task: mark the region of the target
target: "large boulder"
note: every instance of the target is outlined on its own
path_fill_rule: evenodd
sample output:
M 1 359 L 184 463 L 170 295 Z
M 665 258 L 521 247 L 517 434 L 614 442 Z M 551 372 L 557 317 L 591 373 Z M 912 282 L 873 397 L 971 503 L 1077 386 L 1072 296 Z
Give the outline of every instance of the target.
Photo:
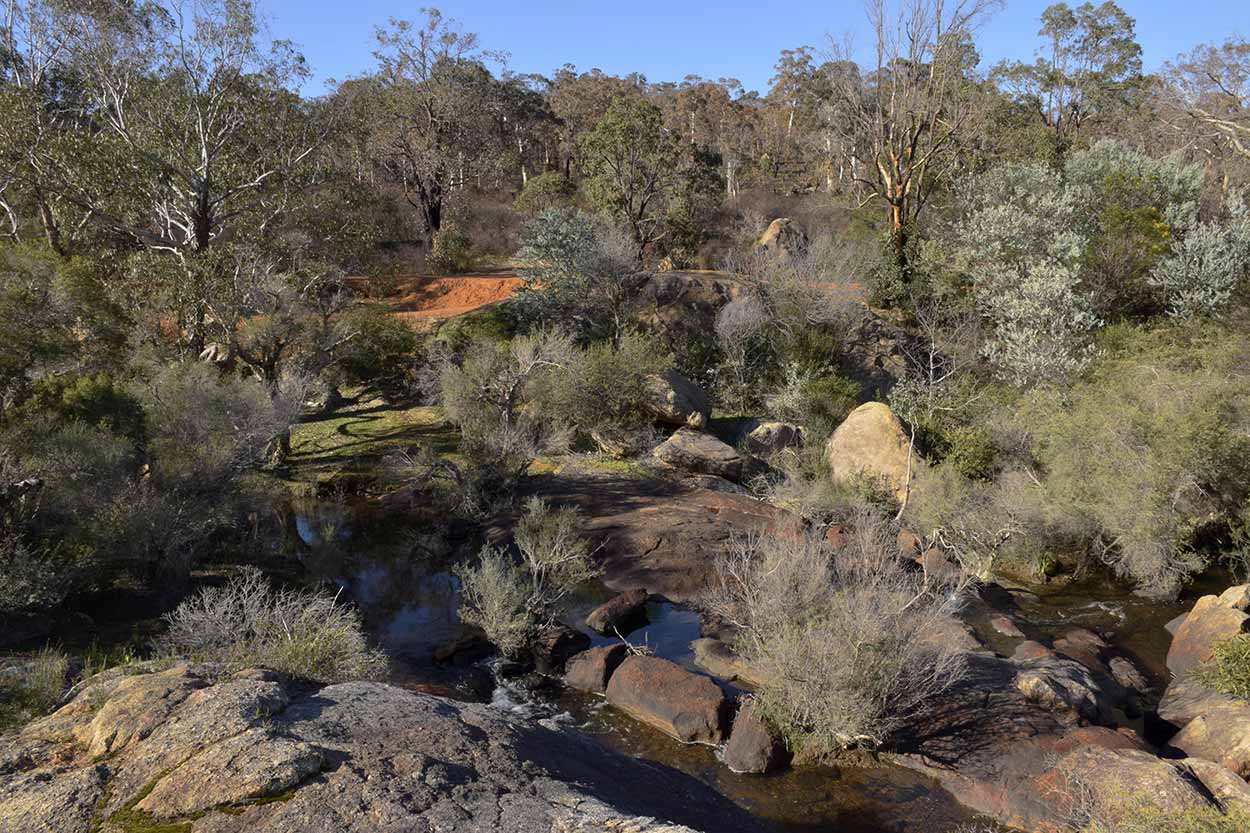
M 756 241 L 754 248 L 755 252 L 766 253 L 784 259 L 788 259 L 806 254 L 809 244 L 808 232 L 799 222 L 789 218 L 777 218 L 772 221 Z
M 621 593 L 592 610 L 585 618 L 586 625 L 599 633 L 610 634 L 627 624 L 630 620 L 639 618 L 647 601 L 649 595 L 645 589 L 637 588 Z
M 700 430 L 707 426 L 711 412 L 710 400 L 702 388 L 673 369 L 669 369 L 660 374 L 654 374 L 647 377 L 645 398 L 641 404 L 644 410 L 658 422 L 679 427 L 684 426 Z
M 1233 701 L 1218 707 L 1209 708 L 1186 723 L 1179 733 L 1170 740 L 1170 745 L 1191 757 L 1219 763 L 1243 778 L 1250 779 L 1250 704 L 1243 701 Z
M 1230 603 L 1236 601 L 1234 594 L 1229 594 L 1229 603 L 1221 596 L 1210 595 L 1200 598 L 1185 619 L 1176 630 L 1167 657 L 1167 667 L 1176 676 L 1182 676 L 1197 666 L 1211 659 L 1216 644 L 1245 631 L 1250 616 Z
M 8 833 L 76 833 L 193 829 L 198 833 L 362 833 L 366 831 L 440 830 L 449 833 L 629 830 L 641 833 L 682 833 L 691 829 L 759 831 L 759 826 L 742 811 L 694 779 L 668 768 L 644 764 L 610 751 L 576 732 L 537 725 L 483 704 L 460 703 L 379 683 L 359 682 L 323 687 L 290 684 L 268 671 L 229 676 L 221 668 L 182 665 L 167 671 L 93 681 L 63 708 L 17 733 L 0 737 L 0 829 Z M 122 729 L 106 757 L 94 762 L 87 748 L 98 732 L 115 723 Z M 167 691 L 166 699 L 138 694 Z
M 721 689 L 711 678 L 693 673 L 670 661 L 652 656 L 631 656 L 613 673 L 607 687 L 607 698 L 611 705 L 683 742 L 717 745 L 722 741 L 727 708 L 727 701 Z
M 859 477 L 866 477 L 878 483 L 901 501 L 906 497 L 909 481 L 924 463 L 917 453 L 910 453 L 910 442 L 901 425 L 886 403 L 870 402 L 856 408 L 838 427 L 827 442 L 825 453 L 834 482 L 841 484 Z
M 659 460 L 676 468 L 691 472 L 719 476 L 731 480 L 740 480 L 743 469 L 743 459 L 735 449 L 708 434 L 687 428 L 681 428 L 655 449 L 654 456 Z
M 586 534 L 601 546 L 596 557 L 605 571 L 604 584 L 617 592 L 640 587 L 676 602 L 698 600 L 715 585 L 715 556 L 734 540 L 757 531 L 788 528 L 795 518 L 784 510 L 746 495 L 698 485 L 690 480 L 597 469 L 575 462 L 557 472 L 527 478 L 527 494 L 542 495 L 558 505 L 573 504 L 581 510 Z

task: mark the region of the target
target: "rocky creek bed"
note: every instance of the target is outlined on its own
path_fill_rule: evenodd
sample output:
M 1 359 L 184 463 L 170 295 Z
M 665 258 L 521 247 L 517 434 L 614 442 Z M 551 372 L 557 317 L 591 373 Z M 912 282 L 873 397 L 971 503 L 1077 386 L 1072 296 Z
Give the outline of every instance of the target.
M 975 819 L 1035 833 L 1064 832 L 1074 783 L 1093 793 L 1141 788 L 1172 807 L 1250 805 L 1250 707 L 1197 688 L 1183 675 L 1220 637 L 1245 627 L 1248 593 L 1206 594 L 1204 584 L 1172 605 L 1144 601 L 1100 583 L 1025 590 L 987 585 L 965 612 L 966 632 L 954 635 L 968 652 L 970 679 L 916 720 L 899 753 L 867 764 L 786 767 L 771 759 L 775 739 L 734 709 L 753 682 L 751 669 L 707 633 L 698 613 L 677 599 L 701 586 L 695 563 L 723 539 L 725 518 L 761 519 L 744 497 L 703 487 L 673 491 L 656 512 L 638 497 L 652 486 L 608 483 L 617 501 L 593 520 L 649 554 L 608 574 L 608 586 L 587 587 L 566 612 L 566 630 L 540 651 L 534 668 L 500 662 L 457 621 L 458 581 L 441 562 L 372 554 L 344 523 L 301 519 L 309 574 L 342 585 L 393 662 L 389 684 L 366 683 L 316 688 L 259 669 L 231 676 L 209 666 L 139 667 L 132 676 L 110 675 L 78 691 L 59 712 L 0 742 L 0 830 L 213 833 L 231 831 L 501 830 L 762 831 L 781 833 L 944 833 Z M 629 657 L 617 632 L 649 657 Z M 334 548 L 316 539 L 324 533 L 341 538 Z M 547 489 L 568 488 L 554 477 Z

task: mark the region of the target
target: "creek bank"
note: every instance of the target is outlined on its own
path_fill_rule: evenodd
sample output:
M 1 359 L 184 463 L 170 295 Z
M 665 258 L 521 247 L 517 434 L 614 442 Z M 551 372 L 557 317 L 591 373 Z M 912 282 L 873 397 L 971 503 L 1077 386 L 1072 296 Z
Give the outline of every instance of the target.
M 453 831 L 509 830 L 518 833 L 618 829 L 660 833 L 762 829 L 749 815 L 693 778 L 664 766 L 629 760 L 574 732 L 513 718 L 485 705 L 460 703 L 379 683 L 359 682 L 321 687 L 298 684 L 262 669 L 229 676 L 213 666 L 181 665 L 172 668 L 95 679 L 58 711 L 0 742 L 0 829 L 14 833 L 118 833 L 139 823 L 182 822 L 196 833 L 336 833 L 430 829 Z

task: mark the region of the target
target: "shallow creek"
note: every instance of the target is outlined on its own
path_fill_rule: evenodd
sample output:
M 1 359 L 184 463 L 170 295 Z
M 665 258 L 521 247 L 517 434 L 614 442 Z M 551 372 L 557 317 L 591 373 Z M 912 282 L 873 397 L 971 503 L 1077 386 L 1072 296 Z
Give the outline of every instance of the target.
M 483 656 L 436 663 L 435 650 L 454 641 L 462 632 L 455 612 L 459 602 L 459 580 L 443 566 L 418 560 L 361 554 L 371 548 L 350 538 L 350 531 L 340 527 L 338 551 L 353 554 L 344 560 L 326 559 L 312 570 L 342 584 L 360 608 L 370 630 L 393 660 L 392 683 L 459 699 L 484 701 L 528 717 L 571 725 L 626 754 L 676 768 L 708 784 L 781 833 L 935 833 L 954 830 L 972 817 L 927 777 L 888 764 L 875 767 L 804 768 L 765 776 L 734 775 L 718 760 L 715 748 L 682 744 L 610 708 L 603 698 L 565 689 L 535 674 L 516 677 L 495 673 L 499 664 Z M 1029 637 L 1049 641 L 1074 625 L 1103 633 L 1157 683 L 1164 680 L 1168 635 L 1162 626 L 1185 609 L 1207 588 L 1199 585 L 1174 604 L 1153 603 L 1093 581 L 1043 593 L 990 588 L 964 615 L 987 646 L 1009 656 L 1019 641 L 996 634 L 987 622 L 995 609 L 1008 612 Z M 662 599 L 648 602 L 646 623 L 626 635 L 627 641 L 696 671 L 690 643 L 701 635 L 698 613 Z M 595 645 L 615 641 L 588 630 L 582 621 L 587 612 L 613 594 L 598 585 L 587 589 L 571 603 L 564 621 L 589 635 Z M 307 520 L 300 522 L 301 539 L 310 544 L 317 533 Z M 729 693 L 737 693 L 731 684 L 717 680 Z

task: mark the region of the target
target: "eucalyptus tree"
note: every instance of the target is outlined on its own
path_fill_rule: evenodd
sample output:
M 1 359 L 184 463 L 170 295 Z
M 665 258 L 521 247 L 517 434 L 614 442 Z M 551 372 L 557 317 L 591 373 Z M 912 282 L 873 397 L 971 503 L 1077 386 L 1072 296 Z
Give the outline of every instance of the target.
M 994 78 L 1017 100 L 1030 106 L 1053 132 L 1059 152 L 1064 150 L 1089 122 L 1125 106 L 1144 86 L 1140 46 L 1135 39 L 1135 22 L 1119 5 L 1109 0 L 1097 6 L 1089 2 L 1073 8 L 1064 3 L 1053 4 L 1042 12 L 1040 34 L 1046 46 L 1038 52 L 1035 63 L 1003 62 L 994 68 Z
M 970 39 L 971 32 L 1000 0 L 901 0 L 870 0 L 867 11 L 874 36 L 874 61 L 863 75 L 845 70 L 829 74 L 828 106 L 836 117 L 828 121 L 832 141 L 847 156 L 853 183 L 863 202 L 880 201 L 886 209 L 897 270 L 906 282 L 911 273 L 908 251 L 909 232 L 934 187 L 950 171 L 957 139 L 972 111 L 973 98 L 969 75 L 976 62 Z M 844 66 L 853 54 L 849 44 L 834 44 L 835 66 Z
M 1203 44 L 1166 65 L 1164 73 L 1169 88 L 1171 109 L 1184 118 L 1172 120 L 1184 129 L 1224 144 L 1229 152 L 1250 161 L 1250 42 L 1244 37 L 1233 36 L 1222 43 Z
M 388 28 L 377 30 L 377 142 L 378 163 L 388 180 L 400 188 L 407 202 L 418 211 L 429 239 L 442 227 L 446 199 L 475 179 L 481 168 L 493 165 L 498 157 L 499 98 L 495 79 L 485 63 L 503 61 L 500 54 L 479 49 L 477 34 L 464 32 L 455 21 L 444 18 L 437 9 L 426 9 L 424 21 L 391 20 Z

